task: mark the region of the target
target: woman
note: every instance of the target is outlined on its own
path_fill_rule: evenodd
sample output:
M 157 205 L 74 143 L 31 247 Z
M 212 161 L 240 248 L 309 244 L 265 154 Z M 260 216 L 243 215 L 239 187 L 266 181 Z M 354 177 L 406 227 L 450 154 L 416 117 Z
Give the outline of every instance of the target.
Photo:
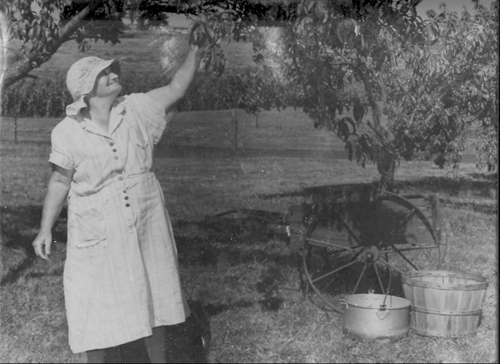
M 165 362 L 165 325 L 174 325 L 184 321 L 190 313 L 181 293 L 177 262 L 177 254 L 172 231 L 161 188 L 151 169 L 153 148 L 160 138 L 176 104 L 184 95 L 195 74 L 206 46 L 191 45 L 187 58 L 168 85 L 145 93 L 118 97 L 120 90 L 118 60 L 105 60 L 95 57 L 86 57 L 73 64 L 68 72 L 66 83 L 75 102 L 66 108 L 67 117 L 56 126 L 52 133 L 52 151 L 49 159 L 53 169 L 49 182 L 43 210 L 40 231 L 33 244 L 36 254 L 45 260 L 49 257 L 52 240 L 51 230 L 67 198 L 68 204 L 68 243 L 64 274 L 64 287 L 70 346 L 74 353 L 86 352 L 88 362 L 103 362 L 107 348 L 144 338 L 151 362 Z

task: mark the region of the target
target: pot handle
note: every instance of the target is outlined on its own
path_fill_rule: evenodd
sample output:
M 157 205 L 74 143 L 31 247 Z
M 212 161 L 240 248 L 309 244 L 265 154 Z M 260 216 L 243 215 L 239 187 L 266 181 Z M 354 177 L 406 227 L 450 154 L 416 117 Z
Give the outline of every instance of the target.
M 387 310 L 380 310 L 376 312 L 377 317 L 381 320 L 384 320 L 387 316 L 389 313 L 389 311 Z
M 349 306 L 344 300 L 340 300 L 340 304 L 343 305 L 345 305 L 345 310 L 347 310 Z

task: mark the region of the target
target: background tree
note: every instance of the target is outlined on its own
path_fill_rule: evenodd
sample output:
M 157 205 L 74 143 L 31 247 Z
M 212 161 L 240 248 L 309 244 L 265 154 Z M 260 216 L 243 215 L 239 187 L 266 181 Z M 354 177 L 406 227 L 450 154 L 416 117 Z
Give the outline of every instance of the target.
M 296 15 L 282 31 L 280 47 L 268 47 L 264 38 L 258 50 L 262 51 L 263 58 L 271 58 L 273 62 L 278 64 L 286 79 L 301 86 L 301 90 L 293 100 L 293 106 L 301 107 L 314 121 L 316 126 L 326 128 L 336 133 L 346 144 L 349 159 L 354 158 L 362 166 L 371 161 L 376 162 L 383 181 L 387 186 L 391 185 L 400 151 L 401 142 L 392 131 L 393 120 L 389 120 L 385 108 L 387 101 L 387 83 L 397 76 L 398 61 L 408 47 L 425 47 L 429 41 L 425 38 L 426 23 L 417 15 L 415 7 L 421 1 L 351 1 L 321 2 L 305 0 L 300 3 Z
M 363 166 L 370 161 L 376 162 L 383 181 L 390 185 L 399 159 L 427 158 L 438 153 L 437 164 L 443 165 L 446 160 L 458 165 L 467 138 L 473 128 L 478 156 L 478 166 L 497 164 L 497 142 L 496 135 L 498 112 L 495 106 L 497 82 L 498 48 L 496 37 L 498 30 L 498 2 L 494 1 L 490 12 L 474 0 L 474 14 L 465 11 L 459 16 L 441 7 L 439 15 L 430 13 L 430 19 L 425 21 L 417 15 L 415 7 L 420 1 L 351 1 L 319 2 L 301 1 L 296 17 L 281 32 L 280 43 L 269 46 L 269 40 L 263 38 L 257 45 L 263 59 L 268 59 L 277 64 L 291 84 L 302 86 L 292 104 L 301 108 L 312 117 L 316 125 L 334 131 L 345 143 L 349 157 Z
M 473 8 L 471 12 L 465 10 L 460 14 L 449 12 L 444 4 L 440 7 L 439 13 L 429 12 L 430 26 L 434 33 L 437 41 L 435 45 L 424 52 L 417 48 L 409 48 L 404 55 L 404 59 L 410 71 L 408 79 L 395 79 L 391 86 L 391 97 L 401 101 L 401 108 L 394 107 L 396 102 L 388 103 L 388 112 L 392 119 L 396 120 L 393 130 L 397 138 L 404 140 L 401 146 L 402 155 L 411 157 L 419 150 L 426 155 L 437 153 L 444 156 L 440 163 L 447 161 L 455 164 L 459 162 L 467 140 L 472 138 L 476 153 L 478 167 L 486 167 L 491 171 L 498 163 L 498 1 L 493 2 L 489 10 L 477 1 L 472 1 Z

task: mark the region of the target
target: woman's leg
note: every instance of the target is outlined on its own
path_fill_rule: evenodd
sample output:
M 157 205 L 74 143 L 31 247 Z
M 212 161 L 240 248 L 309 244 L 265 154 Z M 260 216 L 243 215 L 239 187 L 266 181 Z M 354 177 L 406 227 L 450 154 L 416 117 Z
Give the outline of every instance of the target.
M 105 363 L 105 359 L 106 349 L 98 349 L 94 350 L 91 350 L 86 352 L 87 359 L 87 363 Z
M 151 363 L 166 363 L 165 340 L 165 329 L 164 325 L 159 327 L 156 327 L 152 329 L 153 332 L 151 336 L 145 338 L 145 344 L 148 355 Z

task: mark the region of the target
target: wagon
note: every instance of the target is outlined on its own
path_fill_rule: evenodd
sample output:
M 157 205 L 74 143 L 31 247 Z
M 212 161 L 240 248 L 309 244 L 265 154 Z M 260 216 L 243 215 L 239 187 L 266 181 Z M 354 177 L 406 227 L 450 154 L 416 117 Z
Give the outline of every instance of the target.
M 288 210 L 287 218 L 291 249 L 301 256 L 301 286 L 304 292 L 309 289 L 329 308 L 342 313 L 339 293 L 348 291 L 352 294 L 357 293 L 362 282 L 371 290 L 386 294 L 392 289 L 391 280 L 395 275 L 409 270 L 432 269 L 439 269 L 444 259 L 447 248 L 447 240 L 442 227 L 442 221 L 438 195 L 402 195 L 381 189 L 377 183 L 357 183 L 303 188 L 303 204 L 292 206 Z
M 439 269 L 445 257 L 447 246 L 447 240 L 442 227 L 442 221 L 438 195 L 402 195 L 380 188 L 380 183 L 356 183 L 309 187 L 303 188 L 298 194 L 304 197 L 301 204 L 290 206 L 285 216 L 275 212 L 242 209 L 237 211 L 265 221 L 285 225 L 289 238 L 291 252 L 296 253 L 300 274 L 300 286 L 305 295 L 311 296 L 326 309 L 343 312 L 341 304 L 342 294 L 348 292 L 352 294 L 358 293 L 361 289 L 388 294 L 395 286 L 394 278 L 408 270 Z M 236 211 L 232 210 L 218 215 L 219 216 Z

